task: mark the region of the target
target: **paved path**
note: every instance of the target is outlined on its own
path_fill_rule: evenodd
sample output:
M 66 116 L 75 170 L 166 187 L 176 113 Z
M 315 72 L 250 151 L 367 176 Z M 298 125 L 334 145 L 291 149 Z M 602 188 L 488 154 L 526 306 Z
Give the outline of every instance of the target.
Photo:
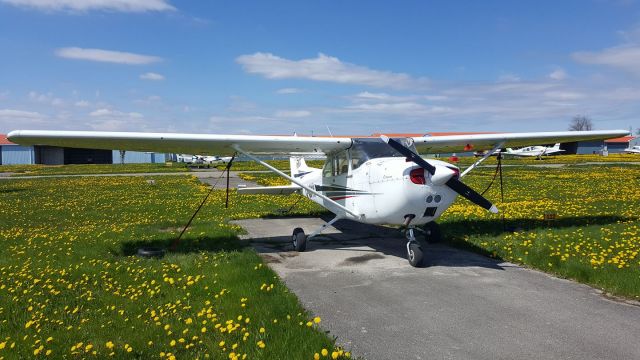
M 338 229 L 331 229 L 328 235 L 310 243 L 306 253 L 292 252 L 289 240 L 291 230 L 300 225 L 308 233 L 321 224 L 318 218 L 287 219 L 258 219 L 237 221 L 249 232 L 246 236 L 308 309 L 322 318 L 322 326 L 336 336 L 339 343 L 366 359 L 640 359 L 640 306 L 608 300 L 592 288 L 508 263 L 495 261 L 475 254 L 441 245 L 430 245 L 426 250 L 427 268 L 411 268 L 405 258 L 404 241 L 392 230 L 345 221 L 336 223 Z

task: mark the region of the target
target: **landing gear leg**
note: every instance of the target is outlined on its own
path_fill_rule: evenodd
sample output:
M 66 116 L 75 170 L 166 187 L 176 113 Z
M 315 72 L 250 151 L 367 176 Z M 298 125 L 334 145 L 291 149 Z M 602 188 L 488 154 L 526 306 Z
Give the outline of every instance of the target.
M 423 257 L 423 253 L 422 249 L 420 245 L 416 239 L 414 233 L 414 227 L 409 227 L 406 231 L 406 236 L 408 240 L 407 245 L 406 243 L 407 249 L 407 257 L 410 264 L 414 267 L 419 267 L 422 263 Z

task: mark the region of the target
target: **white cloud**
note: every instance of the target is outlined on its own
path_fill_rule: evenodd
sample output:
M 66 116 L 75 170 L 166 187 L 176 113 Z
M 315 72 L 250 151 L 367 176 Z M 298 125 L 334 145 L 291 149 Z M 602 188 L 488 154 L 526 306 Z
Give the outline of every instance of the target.
M 84 100 L 79 100 L 81 101 L 77 101 L 73 104 L 77 107 L 87 107 L 91 104 L 88 101 Z
M 294 94 L 303 92 L 304 90 L 296 88 L 283 88 L 276 91 L 277 94 Z
M 128 113 L 109 109 L 105 108 L 101 108 L 89 113 L 90 116 L 95 117 L 101 117 L 122 118 L 126 118 L 137 119 L 145 117 L 137 112 L 130 112 Z
M 396 102 L 408 102 L 421 100 L 436 101 L 443 101 L 448 99 L 448 96 L 438 95 L 391 95 L 387 93 L 374 93 L 365 91 L 359 93 L 352 97 L 356 101 L 373 101 Z
M 55 54 L 59 57 L 70 59 L 112 63 L 136 65 L 148 64 L 163 61 L 160 57 L 124 52 L 99 49 L 82 48 L 74 47 L 69 47 L 65 48 L 56 49 Z
M 306 110 L 280 110 L 275 113 L 276 118 L 277 117 L 284 118 L 298 118 L 307 117 L 311 115 L 311 112 Z
M 144 115 L 137 112 L 124 112 L 106 108 L 102 108 L 94 111 L 89 114 L 93 119 L 85 124 L 93 130 L 106 131 L 145 130 L 148 125 L 144 120 Z
M 82 12 L 96 10 L 126 12 L 170 11 L 177 10 L 168 1 L 164 0 L 0 0 L 0 2 L 23 8 L 31 8 L 43 11 L 71 11 Z
M 563 69 L 557 69 L 555 70 L 549 74 L 548 73 L 548 78 L 552 79 L 553 80 L 562 80 L 566 79 L 568 75 L 567 74 Z
M 259 53 L 239 56 L 236 60 L 247 73 L 259 74 L 269 79 L 303 79 L 348 84 L 364 85 L 374 87 L 406 88 L 419 87 L 424 87 L 428 84 L 428 80 L 424 78 L 413 78 L 407 74 L 376 70 L 370 69 L 366 67 L 340 61 L 338 58 L 320 54 L 315 58 L 297 60 L 290 60 L 268 53 Z
M 146 80 L 159 81 L 163 80 L 166 78 L 162 75 L 157 73 L 150 72 L 146 72 L 148 73 L 142 74 L 140 75 L 140 79 Z
M 451 110 L 450 108 L 438 106 L 429 106 L 424 104 L 412 102 L 404 102 L 400 103 L 386 103 L 364 104 L 351 105 L 344 108 L 346 111 L 355 112 L 377 113 L 382 114 L 393 114 L 409 116 L 424 116 L 428 114 L 440 114 Z
M 29 99 L 36 102 L 47 104 L 49 104 L 53 106 L 62 106 L 64 103 L 62 99 L 55 97 L 52 93 L 42 94 L 44 93 L 39 93 L 35 91 L 30 91 L 28 95 Z
M 89 114 L 91 116 L 97 117 L 102 116 L 108 116 L 113 114 L 112 110 L 111 110 L 103 108 L 102 109 L 98 109 L 94 111 Z
M 626 44 L 605 49 L 598 52 L 577 52 L 572 54 L 572 57 L 577 61 L 582 63 L 608 66 L 629 72 L 635 75 L 640 75 L 640 45 Z
M 22 120 L 40 120 L 45 118 L 45 116 L 37 112 L 17 110 L 11 109 L 0 109 L 0 119 L 5 120 L 13 120 L 17 121 Z
M 498 79 L 498 82 L 518 82 L 522 79 L 520 77 L 514 74 L 510 73 L 506 73 L 501 75 L 500 75 Z

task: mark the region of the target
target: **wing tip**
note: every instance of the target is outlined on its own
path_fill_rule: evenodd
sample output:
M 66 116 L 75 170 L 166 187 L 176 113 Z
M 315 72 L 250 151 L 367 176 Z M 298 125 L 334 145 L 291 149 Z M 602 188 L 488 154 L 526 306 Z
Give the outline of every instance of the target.
M 488 210 L 492 213 L 497 214 L 499 212 L 498 208 L 494 205 L 492 204 L 491 208 Z

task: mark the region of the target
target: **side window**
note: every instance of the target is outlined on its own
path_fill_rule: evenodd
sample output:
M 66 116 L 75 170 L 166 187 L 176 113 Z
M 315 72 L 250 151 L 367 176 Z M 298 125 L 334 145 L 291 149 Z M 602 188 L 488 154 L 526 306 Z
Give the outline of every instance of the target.
M 336 161 L 336 169 L 335 175 L 347 174 L 349 169 L 348 155 L 347 151 L 342 151 L 338 153 L 337 153 L 335 157 Z
M 327 155 L 327 159 L 323 168 L 323 177 L 330 177 L 348 173 L 349 163 L 347 151 L 341 151 L 341 152 L 329 155 Z
M 327 158 L 324 165 L 323 170 L 323 177 L 330 177 L 334 176 L 335 170 L 335 157 L 332 155 L 327 155 Z

